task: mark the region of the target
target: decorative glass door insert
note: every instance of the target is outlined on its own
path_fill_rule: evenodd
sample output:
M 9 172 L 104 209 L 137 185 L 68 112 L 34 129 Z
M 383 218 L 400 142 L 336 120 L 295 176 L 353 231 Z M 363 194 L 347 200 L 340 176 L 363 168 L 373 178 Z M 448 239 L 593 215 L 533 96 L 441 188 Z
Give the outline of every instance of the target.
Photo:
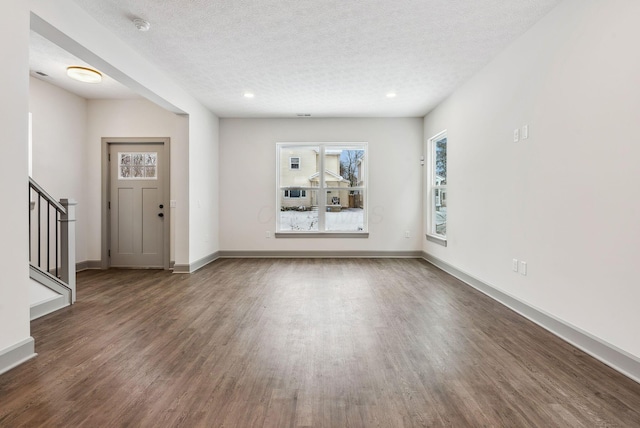
M 122 180 L 136 180 L 140 179 L 147 180 L 157 180 L 157 161 L 158 157 L 156 152 L 139 153 L 133 152 L 118 152 L 118 178 Z

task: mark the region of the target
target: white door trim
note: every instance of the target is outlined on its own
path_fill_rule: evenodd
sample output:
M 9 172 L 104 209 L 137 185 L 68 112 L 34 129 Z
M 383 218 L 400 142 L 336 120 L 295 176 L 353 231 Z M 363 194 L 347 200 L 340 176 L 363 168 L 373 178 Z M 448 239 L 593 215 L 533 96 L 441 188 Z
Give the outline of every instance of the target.
M 164 144 L 164 154 L 163 168 L 159 171 L 164 171 L 164 180 L 163 199 L 167 208 L 170 206 L 170 152 L 170 138 L 166 137 L 160 138 L 106 138 L 102 137 L 101 142 L 102 166 L 101 177 L 101 269 L 109 269 L 109 255 L 108 257 L 110 234 L 110 219 L 108 205 L 110 190 L 110 171 L 108 158 L 110 145 L 116 145 Z M 163 250 L 163 266 L 166 271 L 170 269 L 170 222 L 171 209 L 165 210 L 165 220 L 163 223 L 164 245 Z

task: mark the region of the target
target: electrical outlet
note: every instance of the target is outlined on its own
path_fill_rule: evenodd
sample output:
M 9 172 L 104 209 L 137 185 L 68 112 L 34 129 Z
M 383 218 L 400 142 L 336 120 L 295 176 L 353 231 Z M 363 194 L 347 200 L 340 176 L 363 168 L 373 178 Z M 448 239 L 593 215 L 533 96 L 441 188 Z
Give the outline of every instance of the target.
M 176 206 L 176 200 L 170 200 L 170 208 L 175 208 Z
M 405 238 L 410 238 L 410 231 L 405 231 Z
M 520 271 L 521 275 L 526 276 L 527 274 L 527 262 L 523 261 L 521 261 L 520 264 Z
M 265 237 L 267 238 L 271 238 L 271 233 L 270 231 L 266 231 L 265 233 Z
M 514 130 L 513 138 L 513 142 L 518 142 L 520 139 L 520 129 L 518 128 Z
M 518 259 L 513 259 L 512 262 L 512 268 L 514 272 L 518 272 Z

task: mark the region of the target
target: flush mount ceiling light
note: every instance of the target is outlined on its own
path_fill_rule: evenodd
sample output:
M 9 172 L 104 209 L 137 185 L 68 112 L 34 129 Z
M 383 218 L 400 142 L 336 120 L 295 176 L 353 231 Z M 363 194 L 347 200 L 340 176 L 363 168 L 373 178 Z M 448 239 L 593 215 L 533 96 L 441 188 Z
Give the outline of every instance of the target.
M 96 70 L 84 67 L 78 66 L 71 66 L 67 68 L 67 74 L 70 78 L 86 83 L 100 83 L 102 80 L 102 74 Z
M 254 93 L 250 92 L 244 92 L 243 95 L 246 98 L 254 98 Z
M 149 31 L 150 27 L 150 22 L 145 20 L 141 18 L 136 18 L 132 20 L 136 28 L 140 31 L 144 32 Z
M 395 98 L 397 94 L 394 92 L 390 92 L 386 94 L 386 97 L 389 98 Z

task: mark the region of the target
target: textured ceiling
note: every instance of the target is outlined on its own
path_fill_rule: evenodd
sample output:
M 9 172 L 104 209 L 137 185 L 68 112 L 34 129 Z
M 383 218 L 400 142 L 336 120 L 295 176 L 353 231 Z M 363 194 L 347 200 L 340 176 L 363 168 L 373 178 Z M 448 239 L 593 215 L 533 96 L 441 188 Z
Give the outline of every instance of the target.
M 145 57 L 172 76 L 178 83 L 221 117 L 291 117 L 299 113 L 309 113 L 316 117 L 364 116 L 379 117 L 423 116 L 553 8 L 560 0 L 210 0 L 73 0 L 80 6 Z M 149 32 L 138 32 L 131 21 L 135 16 L 151 21 Z M 256 93 L 252 100 L 242 97 L 244 91 Z M 392 91 L 398 95 L 387 99 L 386 94 Z
M 139 96 L 118 82 L 103 73 L 103 81 L 99 84 L 89 84 L 76 81 L 66 76 L 66 68 L 70 66 L 80 66 L 94 68 L 93 66 L 79 59 L 40 35 L 32 31 L 30 35 L 30 74 L 34 77 L 52 84 L 87 99 L 123 99 L 140 98 Z M 45 73 L 47 76 L 38 75 L 37 72 Z

